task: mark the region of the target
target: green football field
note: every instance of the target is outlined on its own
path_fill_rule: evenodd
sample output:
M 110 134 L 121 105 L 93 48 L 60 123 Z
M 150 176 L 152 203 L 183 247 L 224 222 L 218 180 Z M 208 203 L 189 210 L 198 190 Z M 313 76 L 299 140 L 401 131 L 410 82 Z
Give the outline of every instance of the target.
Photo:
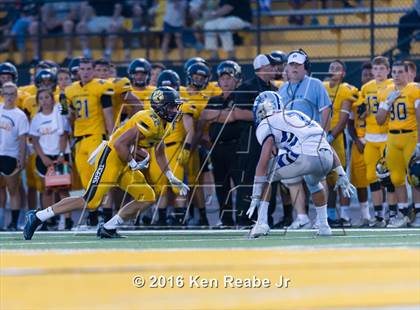
M 420 247 L 420 229 L 334 229 L 332 237 L 317 237 L 314 230 L 296 231 L 272 230 L 269 235 L 251 241 L 247 236 L 248 231 L 242 230 L 166 231 L 120 231 L 125 238 L 121 239 L 103 240 L 98 239 L 93 231 L 51 233 L 47 232 L 37 232 L 31 241 L 24 241 L 21 232 L 15 233 L 0 233 L 0 249 L 11 250 L 36 250 L 67 249 L 165 249 L 192 248 L 242 248 L 265 247 L 284 247 L 299 246 L 308 248 L 315 247 L 342 247 L 346 248 L 359 247 Z
M 315 237 L 315 230 L 293 231 L 273 230 L 268 236 L 253 240 L 247 238 L 248 231 L 234 230 L 122 231 L 123 239 L 101 240 L 97 238 L 94 231 L 68 232 L 37 232 L 31 241 L 24 241 L 21 233 L 0 232 L 0 309 L 66 309 L 203 309 L 253 309 L 347 309 L 417 309 L 420 302 L 420 229 L 335 229 L 332 237 Z

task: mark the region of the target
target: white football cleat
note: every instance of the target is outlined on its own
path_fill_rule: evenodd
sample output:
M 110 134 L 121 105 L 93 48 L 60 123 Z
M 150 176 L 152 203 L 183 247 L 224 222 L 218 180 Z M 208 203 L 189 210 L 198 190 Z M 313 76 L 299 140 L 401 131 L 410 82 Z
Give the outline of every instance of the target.
M 411 227 L 416 227 L 416 228 L 420 227 L 420 212 L 418 213 L 417 213 L 415 218 L 410 224 Z
M 317 235 L 320 236 L 331 236 L 332 234 L 332 233 L 331 229 L 329 225 L 320 225 L 320 223 L 318 226 L 318 230 Z
M 253 227 L 250 232 L 249 234 L 249 238 L 257 238 L 261 236 L 265 236 L 268 235 L 270 228 L 268 225 L 269 224 L 261 224 L 257 222 Z
M 296 219 L 288 228 L 290 230 L 308 229 L 310 229 L 312 226 L 310 221 L 309 220 L 305 222 L 306 221 L 301 221 L 300 219 Z
M 401 214 L 398 215 L 393 217 L 391 217 L 389 222 L 387 226 L 385 227 L 390 228 L 400 228 L 407 227 L 407 225 L 410 221 L 408 217 Z

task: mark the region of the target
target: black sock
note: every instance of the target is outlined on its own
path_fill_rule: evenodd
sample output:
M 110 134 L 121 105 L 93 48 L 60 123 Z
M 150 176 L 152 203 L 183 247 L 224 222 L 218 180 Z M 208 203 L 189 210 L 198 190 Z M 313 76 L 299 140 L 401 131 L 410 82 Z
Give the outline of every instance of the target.
M 113 209 L 111 208 L 103 208 L 102 213 L 103 219 L 105 223 L 109 221 L 113 216 Z
M 404 215 L 402 216 L 408 216 L 409 210 L 409 209 L 407 206 L 406 208 L 402 208 L 398 210 Z
M 20 211 L 20 210 L 12 210 L 12 222 L 16 227 L 18 222 Z
M 199 214 L 201 219 L 205 219 L 207 218 L 206 215 L 206 209 L 204 208 L 200 209 L 197 210 L 199 210 Z
M 159 221 L 160 222 L 166 222 L 167 216 L 167 210 L 165 207 L 164 209 L 160 208 L 158 209 Z
M 186 211 L 186 208 L 175 208 L 174 211 L 176 222 L 180 224 L 183 224 L 184 219 Z
M 376 205 L 375 207 L 374 205 L 375 216 L 377 219 L 377 220 L 381 221 L 383 220 L 383 216 L 382 212 L 383 206 L 381 205 Z
M 398 211 L 398 205 L 394 204 L 396 205 L 389 205 L 390 215 L 390 217 L 393 217 L 397 215 Z
M 284 219 L 288 219 L 292 218 L 293 214 L 293 206 L 290 204 L 285 204 L 284 206 L 283 204 Z
M 98 223 L 98 212 L 96 209 L 95 211 L 89 212 L 88 217 L 88 222 L 89 226 L 96 226 Z

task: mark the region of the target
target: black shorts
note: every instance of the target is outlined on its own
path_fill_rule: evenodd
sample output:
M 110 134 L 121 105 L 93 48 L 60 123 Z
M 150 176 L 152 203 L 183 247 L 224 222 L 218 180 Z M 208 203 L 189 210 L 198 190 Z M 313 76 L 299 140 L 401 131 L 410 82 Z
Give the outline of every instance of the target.
M 14 172 L 17 167 L 17 159 L 12 157 L 0 155 L 0 174 L 4 176 L 8 176 L 12 174 Z
M 36 156 L 36 171 L 39 176 L 44 177 L 48 169 L 43 163 L 40 157 L 38 156 Z M 57 160 L 58 156 L 59 155 L 45 155 L 48 157 L 52 160 Z M 67 162 L 69 161 L 69 155 L 65 153 L 64 157 Z

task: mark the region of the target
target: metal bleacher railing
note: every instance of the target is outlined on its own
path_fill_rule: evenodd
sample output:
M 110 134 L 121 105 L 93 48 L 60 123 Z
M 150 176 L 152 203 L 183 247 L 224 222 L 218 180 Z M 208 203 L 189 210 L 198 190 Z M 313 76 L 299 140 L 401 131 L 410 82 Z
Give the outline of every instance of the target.
M 266 11 L 260 9 L 259 0 L 252 1 L 254 16 L 254 24 L 249 28 L 240 30 L 239 34 L 251 38 L 245 43 L 246 47 L 242 53 L 238 53 L 237 58 L 241 60 L 250 60 L 258 53 L 274 48 L 286 50 L 300 46 L 309 48 L 315 59 L 324 59 L 340 57 L 344 59 L 351 59 L 370 58 L 379 53 L 391 55 L 396 48 L 396 30 L 399 25 L 399 17 L 411 8 L 406 0 L 401 2 L 404 6 L 398 5 L 398 1 L 385 0 L 381 1 L 368 0 L 359 1 L 364 7 L 312 9 L 291 10 L 286 8 Z M 147 28 L 142 30 L 118 33 L 120 37 L 131 39 L 135 37 L 143 37 L 147 43 L 142 46 L 142 55 L 154 61 L 158 61 L 159 53 L 153 53 L 160 48 L 159 39 L 163 31 Z M 297 16 L 327 18 L 333 16 L 338 18 L 334 24 L 327 23 L 295 25 L 288 24 L 284 19 L 291 16 Z M 41 27 L 41 16 L 37 15 L 40 26 L 38 38 L 39 55 L 46 51 L 44 41 L 53 38 L 62 38 L 64 34 L 43 33 Z M 45 2 L 63 2 L 59 0 L 34 0 L 28 2 L 35 3 L 40 7 Z M 272 0 L 273 4 L 279 3 L 287 6 L 288 1 Z M 90 37 L 102 37 L 103 33 L 89 33 Z M 194 33 L 204 32 L 204 30 L 197 30 L 187 29 Z M 420 51 L 414 51 L 413 56 L 420 57 Z M 16 1 L 7 0 L 2 3 L 15 3 Z M 386 3 L 393 2 L 394 6 L 386 6 Z M 54 49 L 59 50 L 61 46 L 54 46 Z M 68 37 L 73 38 L 77 34 L 72 34 Z M 384 16 L 392 16 L 392 18 L 384 18 Z M 408 27 L 416 25 L 405 25 Z M 118 63 L 118 59 L 113 60 Z M 337 45 L 338 49 L 334 50 Z

